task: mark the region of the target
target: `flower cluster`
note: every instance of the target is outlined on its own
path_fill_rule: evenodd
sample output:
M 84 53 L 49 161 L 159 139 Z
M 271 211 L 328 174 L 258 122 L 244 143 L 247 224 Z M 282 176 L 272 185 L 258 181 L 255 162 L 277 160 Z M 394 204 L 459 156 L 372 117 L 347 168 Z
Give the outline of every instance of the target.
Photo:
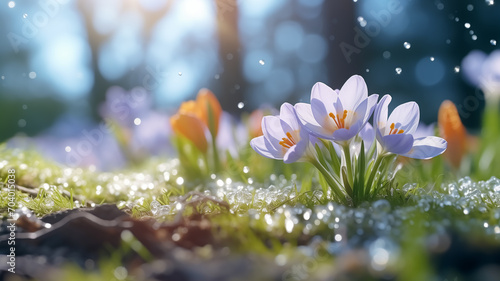
M 369 95 L 365 81 L 361 76 L 355 75 L 348 79 L 340 90 L 334 90 L 322 83 L 317 83 L 312 87 L 310 104 L 299 103 L 294 106 L 288 103 L 282 104 L 279 116 L 265 116 L 262 121 L 263 135 L 252 139 L 250 144 L 255 151 L 265 157 L 282 160 L 286 163 L 299 161 L 312 163 L 320 172 L 332 190 L 336 200 L 340 202 L 357 204 L 362 201 L 372 197 L 382 188 L 389 186 L 393 177 L 395 155 L 419 159 L 428 159 L 443 153 L 448 145 L 444 139 L 434 136 L 414 137 L 420 118 L 419 106 L 413 101 L 397 106 L 389 116 L 388 107 L 392 97 L 385 95 L 377 104 L 378 94 Z M 373 126 L 367 122 L 373 114 Z

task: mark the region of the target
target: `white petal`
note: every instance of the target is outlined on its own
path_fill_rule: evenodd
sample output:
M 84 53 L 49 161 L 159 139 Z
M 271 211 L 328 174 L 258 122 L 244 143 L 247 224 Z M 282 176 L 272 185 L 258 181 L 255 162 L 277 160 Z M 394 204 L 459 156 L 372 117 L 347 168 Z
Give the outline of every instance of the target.
M 353 75 L 346 81 L 340 90 L 339 97 L 345 109 L 352 110 L 361 102 L 368 97 L 368 92 L 366 84 L 364 80 L 361 76 L 357 75 Z
M 289 132 L 296 130 L 300 130 L 301 126 L 298 121 L 296 116 L 295 109 L 290 103 L 285 103 L 281 106 L 280 111 L 280 116 L 281 122 L 283 129 L 284 133 Z M 287 124 L 282 124 L 285 123 Z
M 374 116 L 373 121 L 373 126 L 375 130 L 377 137 L 378 140 L 381 141 L 382 136 L 385 135 L 385 131 L 388 115 L 388 104 L 391 102 L 392 98 L 390 95 L 384 95 L 379 102 L 375 108 Z
M 420 113 L 419 108 L 417 103 L 413 102 L 408 102 L 398 106 L 393 110 L 388 119 L 387 122 L 389 125 L 393 123 L 395 124 L 395 128 L 402 130 L 408 134 L 413 134 L 417 129 L 420 117 Z M 390 130 L 390 126 L 385 129 L 385 134 L 389 134 Z
M 275 149 L 275 150 L 279 150 L 281 149 L 281 145 L 279 143 L 286 135 L 283 131 L 280 118 L 276 116 L 265 116 L 262 120 L 262 130 L 265 137 L 269 142 Z
M 302 124 L 308 131 L 317 136 L 325 138 L 331 138 L 331 133 L 321 126 L 316 120 L 313 115 L 311 105 L 303 103 L 297 103 L 295 106 L 297 116 Z
M 259 136 L 259 137 L 252 139 L 250 143 L 251 146 L 256 152 L 265 157 L 279 160 L 283 159 L 283 155 L 282 151 L 279 151 L 274 148 L 268 141 L 264 136 Z
M 443 139 L 438 137 L 433 136 L 424 137 L 420 138 L 414 140 L 413 146 L 409 152 L 401 155 L 408 157 L 418 159 L 429 159 L 441 154 L 446 150 L 447 146 L 447 142 Z

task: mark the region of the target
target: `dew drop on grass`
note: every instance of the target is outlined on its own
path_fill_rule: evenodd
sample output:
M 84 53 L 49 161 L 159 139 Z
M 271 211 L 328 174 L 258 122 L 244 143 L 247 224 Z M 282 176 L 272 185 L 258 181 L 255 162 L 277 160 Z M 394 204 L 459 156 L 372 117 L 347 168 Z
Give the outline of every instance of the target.
M 395 70 L 398 75 L 401 74 L 402 70 L 400 67 L 397 67 Z
M 411 44 L 408 42 L 404 42 L 403 46 L 404 46 L 405 49 L 410 49 L 411 48 Z
M 497 43 L 497 41 L 493 39 L 491 39 L 490 42 L 491 45 L 495 46 Z
M 464 24 L 465 28 L 469 29 L 471 27 L 470 23 L 466 23 Z
M 476 35 L 472 35 L 471 39 L 472 37 L 472 40 L 476 41 L 474 40 L 477 40 L 477 36 Z
M 239 102 L 237 106 L 238 106 L 239 109 L 241 109 L 246 105 L 242 102 Z
M 22 109 L 25 110 L 29 107 L 25 104 L 23 106 L 22 104 Z
M 184 183 L 184 179 L 182 177 L 178 177 L 176 180 L 176 182 L 178 185 L 182 185 Z

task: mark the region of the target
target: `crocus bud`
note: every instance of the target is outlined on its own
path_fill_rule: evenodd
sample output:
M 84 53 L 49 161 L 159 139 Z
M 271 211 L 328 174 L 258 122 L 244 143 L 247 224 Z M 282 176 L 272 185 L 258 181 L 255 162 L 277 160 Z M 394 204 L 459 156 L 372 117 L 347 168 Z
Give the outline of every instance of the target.
M 222 109 L 220 104 L 216 97 L 210 90 L 206 89 L 201 89 L 198 93 L 196 101 L 200 118 L 205 124 L 214 138 L 217 136 L 221 113 L 222 115 Z
M 190 140 L 202 153 L 206 153 L 208 146 L 207 141 L 204 130 L 204 125 L 199 118 L 193 115 L 182 113 L 179 112 L 170 118 L 170 123 L 172 128 L 174 132 L 183 136 Z
M 447 151 L 443 154 L 448 162 L 454 167 L 458 169 L 460 166 L 463 156 L 466 152 L 467 138 L 467 133 L 465 128 L 460 119 L 458 111 L 454 103 L 448 100 L 444 100 L 440 107 L 438 115 L 438 122 L 440 134 L 448 143 Z

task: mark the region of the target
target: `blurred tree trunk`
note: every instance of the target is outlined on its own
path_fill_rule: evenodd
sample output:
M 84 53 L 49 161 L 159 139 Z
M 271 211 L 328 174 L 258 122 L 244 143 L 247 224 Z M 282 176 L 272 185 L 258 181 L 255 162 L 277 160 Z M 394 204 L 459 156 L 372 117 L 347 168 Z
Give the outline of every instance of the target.
M 220 74 L 221 83 L 220 90 L 217 94 L 224 109 L 229 112 L 234 113 L 238 111 L 237 104 L 243 100 L 244 95 L 245 83 L 241 69 L 241 47 L 239 39 L 238 26 L 238 8 L 236 0 L 215 0 L 217 11 L 217 23 L 219 46 L 219 54 L 223 69 L 223 73 Z
M 323 19 L 326 32 L 325 38 L 330 41 L 330 49 L 326 61 L 328 68 L 329 79 L 328 84 L 335 88 L 340 88 L 349 77 L 355 74 L 361 74 L 361 61 L 362 57 L 357 53 L 346 56 L 345 52 L 350 53 L 344 48 L 350 48 L 346 44 L 356 47 L 354 41 L 356 34 L 354 27 L 356 19 L 355 3 L 351 0 L 337 0 L 335 1 L 325 1 L 323 5 Z

